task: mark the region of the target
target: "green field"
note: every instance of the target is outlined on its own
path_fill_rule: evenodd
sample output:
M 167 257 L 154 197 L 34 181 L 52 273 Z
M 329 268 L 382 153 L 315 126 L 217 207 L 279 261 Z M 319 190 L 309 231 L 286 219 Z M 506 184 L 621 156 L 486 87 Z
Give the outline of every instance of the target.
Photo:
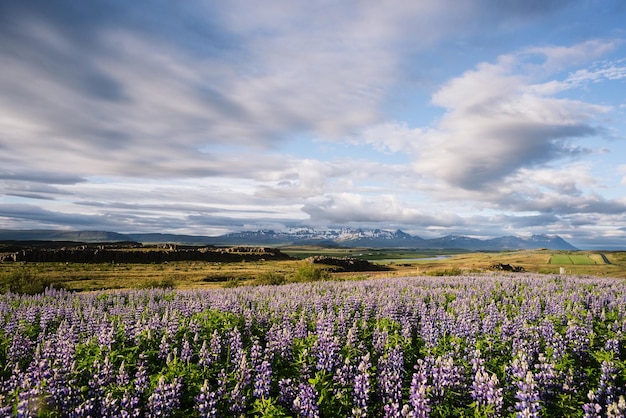
M 606 263 L 600 254 L 553 254 L 550 259 L 550 264 L 561 265 L 602 265 L 606 264 Z

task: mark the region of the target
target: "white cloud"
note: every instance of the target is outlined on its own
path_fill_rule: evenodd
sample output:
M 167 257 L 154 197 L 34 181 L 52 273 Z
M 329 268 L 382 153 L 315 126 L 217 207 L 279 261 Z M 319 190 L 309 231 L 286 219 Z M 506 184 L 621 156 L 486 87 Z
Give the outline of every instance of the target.
M 387 195 L 369 196 L 345 192 L 337 194 L 328 194 L 321 198 L 309 200 L 302 210 L 310 216 L 311 221 L 318 222 L 336 224 L 367 223 L 374 225 L 382 223 L 402 225 L 411 225 L 415 226 L 436 225 L 443 226 L 458 225 L 463 223 L 462 218 L 452 213 L 442 212 L 436 215 L 428 214 L 412 207 L 401 201 L 394 195 Z
M 446 108 L 446 112 L 436 125 L 426 131 L 415 130 L 411 141 L 414 148 L 415 169 L 418 173 L 443 180 L 451 186 L 471 190 L 481 190 L 494 187 L 523 169 L 540 167 L 549 162 L 578 155 L 588 151 L 575 145 L 570 139 L 598 134 L 598 130 L 594 124 L 595 117 L 609 111 L 608 107 L 596 105 L 575 100 L 547 96 L 536 88 L 535 80 L 526 73 L 522 76 L 519 71 L 525 64 L 526 50 L 518 55 L 512 54 L 501 56 L 495 64 L 484 63 L 443 85 L 433 96 L 433 103 Z M 580 61 L 582 52 L 590 48 L 575 45 L 572 52 L 565 48 L 534 50 L 543 53 L 547 58 L 545 64 L 547 68 L 556 66 L 555 61 L 562 65 L 565 58 L 572 56 L 575 62 Z M 593 53 L 588 53 L 593 57 L 602 47 L 594 43 Z
M 530 58 L 534 56 L 539 57 L 539 63 L 532 63 L 526 66 L 526 71 L 531 71 L 540 74 L 551 74 L 569 68 L 586 64 L 614 50 L 623 41 L 616 39 L 594 39 L 567 46 L 555 46 L 555 45 L 536 47 L 529 47 L 522 50 L 520 54 Z
M 6 24 L 0 58 L 3 70 L 0 76 L 0 103 L 4 110 L 1 123 L 5 136 L 2 165 L 59 172 L 77 172 L 81 175 L 178 176 L 207 176 L 219 171 L 210 157 L 197 151 L 225 144 L 261 150 L 303 133 L 336 139 L 382 121 L 382 106 L 391 86 L 404 76 L 405 57 L 432 45 L 444 37 L 474 26 L 472 18 L 481 16 L 475 2 L 431 1 L 364 2 L 262 3 L 235 1 L 217 4 L 191 3 L 181 7 L 167 6 L 162 10 L 181 13 L 177 18 L 154 22 L 152 15 L 132 6 L 125 15 L 118 4 L 98 5 L 99 14 L 82 13 L 72 8 L 65 15 L 43 9 L 39 15 L 21 10 Z M 500 18 L 511 18 L 517 12 L 491 5 Z
M 418 174 L 447 183 L 450 187 L 485 192 L 525 169 L 540 168 L 551 162 L 580 155 L 590 151 L 575 144 L 572 140 L 601 133 L 595 123 L 597 117 L 610 111 L 609 107 L 571 99 L 552 97 L 557 93 L 573 87 L 571 81 L 542 80 L 556 71 L 594 59 L 603 53 L 614 48 L 615 41 L 590 41 L 568 47 L 527 48 L 515 53 L 500 56 L 495 63 L 483 63 L 444 84 L 432 97 L 432 103 L 447 110 L 434 125 L 424 128 L 411 128 L 400 122 L 379 124 L 363 131 L 360 140 L 382 151 L 406 153 L 414 159 L 414 168 Z
M 399 153 L 399 152 L 412 154 L 420 145 L 418 141 L 424 134 L 421 128 L 409 128 L 406 123 L 400 122 L 389 122 L 372 126 L 365 129 L 350 139 L 354 143 L 363 142 L 370 145 L 379 152 L 392 153 Z
M 529 224 L 554 225 L 580 221 L 574 211 L 615 213 L 622 206 L 593 193 L 591 168 L 571 165 L 559 170 L 558 165 L 585 157 L 596 147 L 578 139 L 603 134 L 601 117 L 612 109 L 585 101 L 585 95 L 566 96 L 577 89 L 624 78 L 624 60 L 596 61 L 622 44 L 612 39 L 597 39 L 569 46 L 519 47 L 531 38 L 517 36 L 528 22 L 544 23 L 572 3 L 559 0 L 536 2 L 469 0 L 302 2 L 282 1 L 268 3 L 250 1 L 159 3 L 160 17 L 147 6 L 118 1 L 95 2 L 92 8 L 67 7 L 66 0 L 51 0 L 30 8 L 12 2 L 0 4 L 0 131 L 0 203 L 28 202 L 22 206 L 3 206 L 0 212 L 22 224 L 69 224 L 75 215 L 77 224 L 126 228 L 159 228 L 159 222 L 179 231 L 215 222 L 230 226 L 272 224 L 288 221 L 343 222 L 430 227 L 450 232 L 490 230 L 496 219 L 479 212 L 503 212 L 503 222 L 512 230 Z M 450 77 L 451 71 L 458 75 L 433 91 L 430 82 Z M 422 123 L 433 108 L 438 106 L 440 118 Z M 330 150 L 325 152 L 302 138 L 313 138 Z M 406 106 L 425 112 L 412 119 Z M 433 93 L 430 108 L 418 98 Z
M 570 74 L 566 80 L 566 83 L 575 86 L 581 86 L 590 83 L 597 83 L 606 80 L 620 80 L 626 78 L 626 65 L 624 65 L 624 60 L 620 60 L 615 62 L 604 62 L 599 65 L 600 66 L 578 70 Z

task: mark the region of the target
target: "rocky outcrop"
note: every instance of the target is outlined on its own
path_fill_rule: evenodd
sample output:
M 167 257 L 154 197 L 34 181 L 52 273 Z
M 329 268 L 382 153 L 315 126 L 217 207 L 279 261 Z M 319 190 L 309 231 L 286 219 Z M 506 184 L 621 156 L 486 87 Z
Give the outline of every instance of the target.
M 523 272 L 526 270 L 521 266 L 517 266 L 509 264 L 499 263 L 489 266 L 493 270 L 503 271 L 518 272 Z
M 325 256 L 313 256 L 304 260 L 312 264 L 320 264 L 330 266 L 332 266 L 332 270 L 336 272 L 350 272 L 373 271 L 389 270 L 389 268 L 384 266 L 372 263 L 368 261 L 350 257 L 341 257 L 341 258 Z

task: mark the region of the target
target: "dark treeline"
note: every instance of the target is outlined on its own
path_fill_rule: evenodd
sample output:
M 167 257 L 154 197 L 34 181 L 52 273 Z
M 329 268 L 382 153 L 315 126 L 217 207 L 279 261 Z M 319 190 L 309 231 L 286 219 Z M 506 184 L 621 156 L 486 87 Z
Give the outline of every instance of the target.
M 158 263 L 174 261 L 193 261 L 226 262 L 273 260 L 282 260 L 291 258 L 277 249 L 260 247 L 197 247 L 168 244 L 150 247 L 144 247 L 138 243 L 94 244 L 77 244 L 69 246 L 56 246 L 49 247 L 38 245 L 20 244 L 15 242 L 0 244 L 0 262 L 57 262 L 90 263 Z

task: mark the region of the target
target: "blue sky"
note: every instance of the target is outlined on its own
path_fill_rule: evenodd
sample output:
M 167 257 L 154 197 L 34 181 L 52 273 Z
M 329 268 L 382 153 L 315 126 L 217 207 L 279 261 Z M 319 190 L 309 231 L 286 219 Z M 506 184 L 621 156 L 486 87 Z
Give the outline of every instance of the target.
M 576 1 L 555 0 L 279 1 L 129 1 L 10 0 L 0 2 L 0 229 L 68 229 L 183 233 L 215 235 L 235 230 L 305 226 L 398 229 L 427 238 L 459 233 L 482 238 L 504 235 L 557 234 L 580 248 L 626 249 L 626 3 L 620 0 Z

